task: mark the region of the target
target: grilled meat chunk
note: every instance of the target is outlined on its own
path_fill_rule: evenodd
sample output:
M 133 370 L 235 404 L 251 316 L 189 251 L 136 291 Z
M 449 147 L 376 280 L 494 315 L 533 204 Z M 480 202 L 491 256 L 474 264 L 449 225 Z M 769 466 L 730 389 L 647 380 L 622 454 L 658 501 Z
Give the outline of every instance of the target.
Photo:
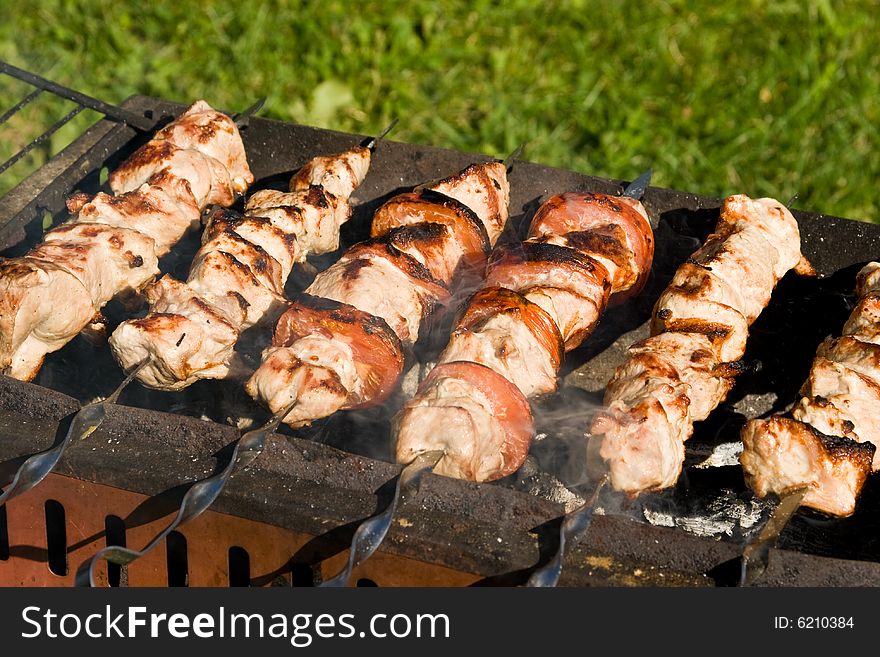
M 771 492 L 781 495 L 796 487 L 809 485 L 810 489 L 802 504 L 833 515 L 851 515 L 867 473 L 880 469 L 880 457 L 874 447 L 880 442 L 880 346 L 876 338 L 880 331 L 880 314 L 878 310 L 880 287 L 880 262 L 865 265 L 857 276 L 856 291 L 860 297 L 843 328 L 843 337 L 826 339 L 819 347 L 808 378 L 800 390 L 802 397 L 791 410 L 792 419 L 777 416 L 765 421 L 750 423 L 743 431 L 744 450 L 740 458 L 748 482 L 758 495 L 763 496 Z
M 340 409 L 355 408 L 380 403 L 390 395 L 403 369 L 404 359 L 400 340 L 383 319 L 339 302 L 303 294 L 282 316 L 276 326 L 272 345 L 264 352 L 263 363 L 247 382 L 247 392 L 255 398 L 263 400 L 276 413 L 296 399 L 297 405 L 284 421 L 292 426 L 303 426 L 320 417 L 325 417 Z
M 810 268 L 801 254 L 797 222 L 788 210 L 773 199 L 752 199 L 740 194 L 724 199 L 716 231 L 679 269 L 654 306 L 651 338 L 632 347 L 627 361 L 617 369 L 605 392 L 605 410 L 594 420 L 591 431 L 599 442 L 599 452 L 608 465 L 613 486 L 632 495 L 673 485 L 679 476 L 684 457 L 684 443 L 692 433 L 694 420 L 703 419 L 724 399 L 739 368 L 735 364 L 744 354 L 749 326 L 767 303 L 778 280 L 793 267 L 805 272 Z
M 744 450 L 741 456 L 741 461 L 748 485 L 761 497 L 774 493 L 781 496 L 806 485 L 809 489 L 801 504 L 838 516 L 848 516 L 854 512 L 858 496 L 867 477 L 872 471 L 871 463 L 875 456 L 875 445 L 869 442 L 861 443 L 850 439 L 825 435 L 807 423 L 779 416 L 774 416 L 765 420 L 752 420 L 746 423 L 742 431 Z
M 397 461 L 408 462 L 425 451 L 440 450 L 446 452 L 434 469 L 434 473 L 477 481 L 496 479 L 510 474 L 518 469 L 527 455 L 534 429 L 528 402 L 516 386 L 489 367 L 473 362 L 454 361 L 436 365 L 422 383 L 417 394 L 395 418 Z
M 492 246 L 487 229 L 475 212 L 457 200 L 429 190 L 409 192 L 394 197 L 385 203 L 376 211 L 371 226 L 371 237 L 381 237 L 393 230 L 404 226 L 426 230 L 430 226 L 439 225 L 447 228 L 449 239 L 444 240 L 441 265 L 443 276 L 436 276 L 451 286 L 455 276 L 460 280 L 482 275 Z M 418 260 L 436 259 L 437 255 L 434 248 L 429 251 L 415 247 L 424 254 Z M 403 231 L 398 231 L 397 235 L 403 235 Z
M 398 250 L 384 238 L 360 243 L 348 250 L 339 261 L 318 275 L 305 292 L 311 295 L 346 303 L 370 314 L 384 319 L 404 344 L 412 344 L 417 339 L 422 320 L 428 316 L 438 304 L 445 304 L 449 296 L 448 287 L 432 277 L 428 269 L 411 256 Z M 396 290 L 397 294 L 389 294 L 389 290 Z
M 354 310 L 383 328 L 377 333 L 374 325 L 372 339 L 389 329 L 397 342 L 395 353 L 384 349 L 368 356 L 363 350 L 338 348 L 340 343 L 366 344 L 362 334 L 365 320 L 349 323 L 330 320 L 339 307 L 331 305 L 322 312 L 328 316 L 318 341 L 310 334 L 280 330 L 298 316 L 311 315 L 316 302 L 296 301 L 279 321 L 274 346 L 264 353 L 264 362 L 246 385 L 251 395 L 277 409 L 294 400 L 300 401 L 285 421 L 295 427 L 343 409 L 380 403 L 392 389 L 370 382 L 379 370 L 387 378 L 386 385 L 395 386 L 402 370 L 403 348 L 417 341 L 423 321 L 449 300 L 452 286 L 461 284 L 463 268 L 479 267 L 507 220 L 509 192 L 505 167 L 495 162 L 471 166 L 438 184 L 442 191 L 426 189 L 393 197 L 375 213 L 371 229 L 372 239 L 351 247 L 338 262 L 317 276 L 307 290 L 305 299 L 320 298 Z M 384 372 L 375 360 L 378 356 L 386 361 Z
M 110 186 L 116 196 L 100 193 L 91 198 L 79 193 L 67 201 L 74 218 L 46 234 L 43 242 L 17 262 L 7 261 L 0 284 L 1 306 L 0 370 L 8 375 L 30 381 L 36 375 L 46 354 L 61 348 L 89 324 L 104 305 L 116 295 L 141 289 L 158 275 L 157 261 L 190 229 L 197 226 L 201 210 L 209 203 L 228 204 L 253 181 L 238 131 L 231 119 L 199 100 L 136 152 L 110 175 Z

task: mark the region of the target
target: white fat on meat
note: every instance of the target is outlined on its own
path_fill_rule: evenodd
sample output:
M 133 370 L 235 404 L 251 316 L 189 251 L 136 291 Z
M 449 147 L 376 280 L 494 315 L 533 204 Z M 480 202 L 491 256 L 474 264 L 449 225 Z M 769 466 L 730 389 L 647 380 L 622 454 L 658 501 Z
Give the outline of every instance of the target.
M 508 220 L 509 188 L 505 167 L 502 163 L 494 163 L 473 165 L 460 173 L 436 183 L 428 188 L 457 200 L 474 212 L 486 229 L 490 242 L 494 246 L 501 234 Z
M 478 388 L 460 379 L 440 376 L 416 398 L 410 402 L 396 418 L 396 426 L 393 432 L 397 437 L 396 453 L 398 462 L 407 463 L 423 452 L 442 450 L 445 454 L 433 469 L 433 473 L 475 481 L 484 481 L 503 468 L 503 456 L 499 446 L 505 442 L 504 428 L 494 416 L 488 401 Z
M 385 320 L 389 326 L 404 343 L 412 344 L 417 340 L 427 300 L 425 293 L 412 283 L 408 275 L 385 258 L 373 253 L 361 253 L 353 260 L 344 256 L 330 267 L 319 274 L 305 292 L 310 295 L 329 299 L 348 304 L 362 311 Z M 396 291 L 392 296 L 389 290 Z
M 454 331 L 447 346 L 439 357 L 438 362 L 470 361 L 486 365 L 516 385 L 526 397 L 549 393 L 556 389 L 556 372 L 551 356 L 521 318 L 508 313 L 494 314 L 476 330 L 460 329 Z

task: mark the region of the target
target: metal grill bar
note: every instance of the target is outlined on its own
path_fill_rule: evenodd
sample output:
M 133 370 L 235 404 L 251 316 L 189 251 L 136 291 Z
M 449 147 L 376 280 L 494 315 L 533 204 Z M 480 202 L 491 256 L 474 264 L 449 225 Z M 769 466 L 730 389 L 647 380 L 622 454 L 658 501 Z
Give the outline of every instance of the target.
M 0 166 L 0 175 L 30 152 L 37 146 L 45 141 L 72 119 L 85 108 L 83 107 L 76 107 L 64 117 L 54 124 L 47 130 L 1 165 Z
M 19 111 L 42 94 L 43 90 L 41 89 L 36 89 L 3 114 L 0 118 L 0 124 L 3 124 Z
M 0 60 L 0 71 L 15 78 L 74 102 L 83 107 L 95 110 L 110 118 L 117 120 L 144 131 L 152 130 L 155 124 L 154 120 L 138 115 L 63 86 L 59 85 L 34 74 L 11 65 Z
M 76 103 L 76 107 L 65 116 L 51 126 L 43 133 L 0 165 L 0 174 L 2 174 L 41 144 L 45 142 L 55 133 L 84 109 L 91 109 L 101 113 L 106 117 L 126 124 L 140 130 L 147 131 L 154 129 L 157 120 L 120 108 L 58 84 L 0 60 L 0 72 L 37 88 L 0 116 L 0 126 L 36 99 L 46 90 L 59 97 Z

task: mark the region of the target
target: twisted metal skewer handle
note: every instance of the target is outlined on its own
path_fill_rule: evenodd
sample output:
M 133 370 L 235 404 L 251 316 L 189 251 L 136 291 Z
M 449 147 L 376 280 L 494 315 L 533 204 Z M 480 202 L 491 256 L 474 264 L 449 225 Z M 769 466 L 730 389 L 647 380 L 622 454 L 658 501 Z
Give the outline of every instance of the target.
M 381 544 L 389 530 L 394 513 L 401 498 L 415 495 L 418 491 L 422 476 L 425 472 L 433 469 L 444 454 L 442 450 L 423 452 L 403 468 L 399 475 L 392 500 L 384 511 L 363 521 L 354 533 L 346 566 L 334 577 L 321 583 L 320 587 L 342 587 L 346 586 L 353 570 L 373 554 Z
M 608 475 L 603 475 L 589 500 L 579 507 L 565 516 L 560 529 L 559 542 L 558 548 L 552 559 L 545 565 L 535 570 L 529 578 L 526 585 L 530 587 L 555 587 L 561 575 L 563 560 L 567 543 L 576 537 L 586 532 L 590 525 L 596 508 L 600 493 L 609 480 Z
M 741 573 L 739 586 L 744 587 L 753 585 L 763 574 L 769 563 L 769 552 L 790 519 L 798 509 L 810 487 L 804 486 L 785 495 L 777 506 L 772 512 L 767 522 L 754 540 L 749 542 L 745 547 L 742 554 Z
M 141 550 L 135 550 L 118 546 L 109 546 L 99 551 L 81 567 L 77 575 L 77 585 L 96 587 L 95 569 L 102 559 L 122 566 L 127 565 L 150 552 L 166 538 L 174 530 L 204 513 L 216 500 L 234 473 L 238 469 L 244 470 L 263 452 L 267 436 L 274 432 L 298 402 L 294 401 L 276 414 L 262 426 L 246 433 L 237 442 L 231 459 L 221 472 L 193 484 L 183 497 L 176 517 Z
M 127 375 L 109 397 L 83 406 L 74 416 L 63 440 L 57 445 L 45 451 L 31 456 L 22 463 L 10 484 L 4 487 L 4 491 L 0 496 L 0 506 L 38 485 L 55 467 L 75 437 L 81 440 L 85 439 L 99 427 L 105 419 L 107 408 L 116 402 L 121 393 L 149 361 L 145 360 Z

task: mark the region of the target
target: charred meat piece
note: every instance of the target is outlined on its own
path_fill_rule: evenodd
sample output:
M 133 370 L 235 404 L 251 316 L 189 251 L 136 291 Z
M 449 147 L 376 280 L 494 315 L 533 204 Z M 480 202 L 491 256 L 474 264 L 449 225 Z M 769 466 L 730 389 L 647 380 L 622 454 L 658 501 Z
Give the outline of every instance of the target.
M 319 274 L 305 292 L 311 295 L 345 303 L 385 320 L 402 342 L 409 345 L 417 339 L 422 321 L 439 305 L 445 305 L 449 297 L 449 290 L 445 284 L 433 278 L 429 270 L 416 259 L 393 246 L 387 238 L 371 240 L 354 245 L 333 265 Z M 397 294 L 390 294 L 389 290 L 396 290 Z
M 581 344 L 593 329 L 607 304 L 611 289 L 610 277 L 606 268 L 592 257 L 570 248 L 547 243 L 525 241 L 520 248 L 503 249 L 490 265 L 486 280 L 486 285 L 503 287 L 517 291 L 542 308 L 552 317 L 565 342 L 566 350 L 570 350 Z
M 16 265 L 8 261 L 0 287 L 0 306 L 5 310 L 0 318 L 0 369 L 4 374 L 30 381 L 36 375 L 46 354 L 61 348 L 92 322 L 97 313 L 113 296 L 141 289 L 158 275 L 157 262 L 187 231 L 197 226 L 201 210 L 210 203 L 229 205 L 252 181 L 239 132 L 231 119 L 199 100 L 110 174 L 110 186 L 116 196 L 100 193 L 91 198 L 79 193 L 67 200 L 73 219 L 47 233 L 43 241 Z
M 743 355 L 749 326 L 766 305 L 778 280 L 793 267 L 806 272 L 810 267 L 802 257 L 797 223 L 789 211 L 773 199 L 751 199 L 743 194 L 725 198 L 716 229 L 706 242 L 681 266 L 654 306 L 651 339 L 632 346 L 628 360 L 618 368 L 606 389 L 604 411 L 595 418 L 591 430 L 610 471 L 612 486 L 631 495 L 672 486 L 678 479 L 684 458 L 684 443 L 692 433 L 694 420 L 703 419 L 726 397 Z
M 653 261 L 654 246 L 653 235 L 645 210 L 640 201 L 626 197 L 618 197 L 595 193 L 575 193 L 569 192 L 551 198 L 540 207 L 532 220 L 528 234 L 530 239 L 544 238 L 591 256 L 603 263 L 611 278 L 612 292 L 621 300 L 639 293 L 644 286 Z
M 230 117 L 213 109 L 204 101 L 196 101 L 176 120 L 161 130 L 146 144 L 139 149 L 108 177 L 111 190 L 117 195 L 136 189 L 158 175 L 169 174 L 187 183 L 199 207 L 203 208 L 210 204 L 230 205 L 236 195 L 244 193 L 253 180 L 246 158 L 238 128 Z
M 468 278 L 474 275 L 482 276 L 492 245 L 487 230 L 475 212 L 457 200 L 429 190 L 410 192 L 396 196 L 385 203 L 376 211 L 371 226 L 371 237 L 380 237 L 399 227 L 406 226 L 424 228 L 434 225 L 445 226 L 450 237 L 442 256 L 442 268 L 445 276 L 440 279 L 450 284 L 460 269 L 463 277 Z M 422 258 L 427 260 L 429 253 L 425 253 Z
M 861 443 L 854 440 L 826 435 L 804 422 L 779 416 L 774 416 L 765 420 L 752 420 L 746 423 L 742 431 L 744 450 L 741 456 L 741 461 L 748 485 L 761 497 L 774 493 L 781 496 L 806 485 L 809 489 L 801 504 L 838 516 L 848 516 L 854 512 L 858 496 L 867 477 L 872 471 L 872 461 L 876 455 L 874 443 Z
M 857 276 L 856 291 L 860 297 L 843 328 L 843 337 L 826 339 L 819 347 L 808 378 L 800 390 L 802 397 L 791 410 L 792 419 L 777 416 L 765 421 L 750 423 L 743 431 L 744 450 L 740 458 L 748 483 L 762 497 L 772 492 L 781 495 L 798 486 L 808 485 L 810 489 L 802 504 L 833 515 L 848 515 L 852 513 L 867 473 L 880 469 L 880 457 L 874 448 L 880 441 L 880 346 L 876 340 L 880 327 L 877 295 L 880 290 L 880 262 L 865 265 Z
M 304 261 L 307 255 L 329 253 L 339 248 L 339 228 L 351 217 L 351 208 L 347 197 L 338 197 L 319 186 L 313 185 L 307 188 L 293 192 L 282 192 L 275 190 L 261 190 L 253 194 L 248 200 L 245 206 L 245 214 L 252 216 L 260 216 L 270 219 L 275 226 L 284 232 L 295 237 L 299 244 L 299 261 Z
M 304 191 L 316 185 L 338 199 L 349 199 L 365 178 L 370 166 L 372 153 L 369 148 L 359 146 L 335 155 L 319 156 L 314 157 L 291 178 L 289 188 L 291 192 Z
M 272 346 L 265 351 L 263 363 L 248 381 L 247 390 L 253 397 L 264 400 L 274 413 L 296 399 L 299 403 L 285 420 L 293 426 L 300 426 L 344 408 L 355 408 L 381 403 L 391 394 L 402 371 L 404 362 L 402 346 L 399 339 L 384 320 L 346 304 L 303 294 L 284 314 L 276 325 Z

